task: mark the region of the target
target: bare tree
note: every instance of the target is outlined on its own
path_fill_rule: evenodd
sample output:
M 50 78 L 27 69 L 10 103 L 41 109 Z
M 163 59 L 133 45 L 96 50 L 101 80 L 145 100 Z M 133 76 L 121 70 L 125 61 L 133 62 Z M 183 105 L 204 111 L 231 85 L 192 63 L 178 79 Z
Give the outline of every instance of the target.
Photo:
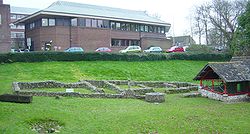
M 213 43 L 211 42 L 215 43 L 215 39 L 210 37 L 212 36 L 216 36 L 217 38 L 219 34 L 219 39 L 217 43 L 216 44 L 224 45 L 228 45 L 230 48 L 230 45 L 233 39 L 233 36 L 237 27 L 237 18 L 241 15 L 245 8 L 247 3 L 247 0 L 234 0 L 230 1 L 226 0 L 212 0 L 212 2 L 210 3 L 206 3 L 197 7 L 196 8 L 195 17 L 194 17 L 197 23 L 197 16 L 199 16 L 199 27 L 202 26 L 200 30 L 198 27 L 199 31 L 205 31 L 201 34 L 205 35 L 206 40 L 206 44 Z M 201 37 L 200 32 L 199 32 L 198 36 Z M 213 39 L 213 42 L 208 40 Z

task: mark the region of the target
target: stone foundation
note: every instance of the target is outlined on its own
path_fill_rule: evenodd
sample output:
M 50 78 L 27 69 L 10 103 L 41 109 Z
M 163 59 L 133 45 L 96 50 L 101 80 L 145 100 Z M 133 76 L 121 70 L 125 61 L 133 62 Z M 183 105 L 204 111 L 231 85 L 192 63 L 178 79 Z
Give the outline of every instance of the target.
M 153 88 L 168 88 L 170 87 L 179 92 L 184 91 L 197 90 L 197 85 L 195 85 L 191 83 L 177 82 L 145 81 L 136 81 L 114 80 L 108 80 L 110 81 L 105 80 L 101 81 L 93 80 L 80 80 L 79 82 L 73 83 L 64 83 L 56 81 L 50 80 L 51 81 L 31 82 L 13 82 L 12 87 L 15 94 L 25 95 L 40 96 L 46 96 L 50 97 L 63 96 L 80 97 L 85 98 L 126 98 L 145 99 L 145 94 L 154 92 Z M 31 90 L 35 88 L 84 88 L 93 92 L 92 94 L 85 94 L 74 92 L 70 93 L 66 92 L 53 92 L 39 91 Z M 108 94 L 104 92 L 104 88 L 107 89 L 111 90 L 116 92 L 116 94 Z M 119 87 L 121 85 L 128 85 L 129 89 L 123 89 Z M 133 88 L 131 87 L 135 86 L 138 88 Z
M 248 94 L 241 95 L 229 96 L 227 94 L 223 94 L 223 95 L 211 92 L 203 89 L 199 89 L 199 91 L 201 94 L 201 96 L 216 100 L 217 100 L 230 103 L 240 102 L 244 102 L 248 101 L 249 102 L 250 100 L 250 96 L 249 98 Z

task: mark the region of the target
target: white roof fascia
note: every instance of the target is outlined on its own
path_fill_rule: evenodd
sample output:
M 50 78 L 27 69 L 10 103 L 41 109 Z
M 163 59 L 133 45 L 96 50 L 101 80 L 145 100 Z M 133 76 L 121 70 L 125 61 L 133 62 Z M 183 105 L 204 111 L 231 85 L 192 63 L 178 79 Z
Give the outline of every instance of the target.
M 42 14 L 49 15 L 63 16 L 74 17 L 83 17 L 88 18 L 101 19 L 106 20 L 119 21 L 123 21 L 135 23 L 148 24 L 154 25 L 165 26 L 171 26 L 171 24 L 165 23 L 150 22 L 148 21 L 132 20 L 128 19 L 116 18 L 108 17 L 96 16 L 88 15 L 74 14 L 60 13 L 56 12 L 52 12 L 42 11 L 42 10 L 38 12 L 24 18 L 19 20 L 16 22 L 15 23 L 15 24 L 20 23 L 34 17 Z

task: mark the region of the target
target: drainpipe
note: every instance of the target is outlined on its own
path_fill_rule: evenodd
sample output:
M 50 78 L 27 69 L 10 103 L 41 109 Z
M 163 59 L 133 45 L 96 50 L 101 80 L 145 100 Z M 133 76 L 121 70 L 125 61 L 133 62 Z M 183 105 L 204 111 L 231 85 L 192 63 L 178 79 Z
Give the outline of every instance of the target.
M 71 22 L 70 20 L 69 33 L 69 37 L 70 43 L 70 47 L 72 47 L 72 27 Z

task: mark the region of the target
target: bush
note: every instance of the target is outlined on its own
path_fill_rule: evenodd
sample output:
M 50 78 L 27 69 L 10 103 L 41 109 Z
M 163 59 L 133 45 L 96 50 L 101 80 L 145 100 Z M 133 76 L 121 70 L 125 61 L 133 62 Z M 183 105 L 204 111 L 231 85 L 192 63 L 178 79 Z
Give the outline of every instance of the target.
M 30 52 L 26 53 L 10 53 L 0 54 L 0 63 L 24 62 L 35 62 L 56 61 L 147 61 L 168 60 L 201 60 L 220 61 L 224 61 L 232 59 L 230 54 L 223 54 L 201 53 L 174 53 L 168 54 L 164 53 L 160 54 L 136 53 L 130 53 L 126 54 L 122 53 L 78 53 L 58 52 Z

